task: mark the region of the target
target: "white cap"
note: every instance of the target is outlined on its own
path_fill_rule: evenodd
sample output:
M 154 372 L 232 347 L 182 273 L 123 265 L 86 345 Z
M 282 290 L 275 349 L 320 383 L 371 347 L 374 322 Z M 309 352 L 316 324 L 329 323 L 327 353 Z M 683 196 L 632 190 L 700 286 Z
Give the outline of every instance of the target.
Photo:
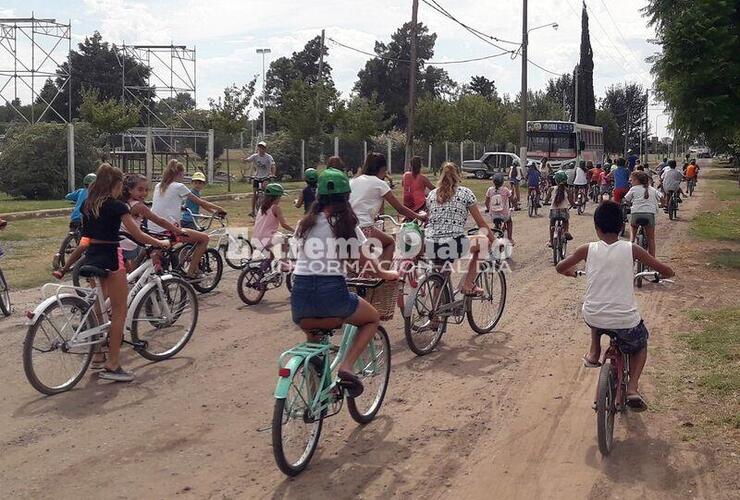
M 266 142 L 262 141 L 260 141 L 257 145 L 257 146 L 261 146 L 266 148 L 267 146 Z

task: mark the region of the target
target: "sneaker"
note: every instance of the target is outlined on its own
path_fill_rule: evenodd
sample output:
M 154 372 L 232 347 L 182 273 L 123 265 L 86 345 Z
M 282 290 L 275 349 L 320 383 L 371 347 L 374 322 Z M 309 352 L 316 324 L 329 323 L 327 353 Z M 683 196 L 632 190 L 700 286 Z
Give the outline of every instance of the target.
M 103 368 L 103 370 L 98 374 L 99 378 L 119 382 L 129 382 L 134 381 L 135 377 L 133 373 L 125 371 L 120 366 L 114 370 L 107 368 Z

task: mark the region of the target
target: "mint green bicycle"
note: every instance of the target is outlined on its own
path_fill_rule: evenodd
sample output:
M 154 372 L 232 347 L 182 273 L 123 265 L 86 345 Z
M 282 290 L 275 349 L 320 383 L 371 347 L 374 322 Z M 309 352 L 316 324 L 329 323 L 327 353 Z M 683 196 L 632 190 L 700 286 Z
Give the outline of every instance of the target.
M 346 323 L 343 327 L 341 340 L 338 346 L 328 340 L 336 328 L 310 329 L 311 333 L 320 336 L 320 341 L 300 343 L 279 357 L 279 377 L 275 391 L 275 402 L 272 425 L 272 440 L 274 457 L 280 470 L 288 476 L 295 476 L 306 468 L 316 450 L 325 418 L 338 414 L 341 410 L 346 393 L 338 384 L 337 370 L 351 345 L 358 328 Z M 347 396 L 347 408 L 352 418 L 360 424 L 367 424 L 374 419 L 384 400 L 390 374 L 390 340 L 384 328 L 381 325 L 354 367 L 354 373 L 363 383 L 364 391 L 358 398 Z M 354 288 L 362 298 L 370 289 L 378 287 L 383 280 L 347 279 L 348 287 Z

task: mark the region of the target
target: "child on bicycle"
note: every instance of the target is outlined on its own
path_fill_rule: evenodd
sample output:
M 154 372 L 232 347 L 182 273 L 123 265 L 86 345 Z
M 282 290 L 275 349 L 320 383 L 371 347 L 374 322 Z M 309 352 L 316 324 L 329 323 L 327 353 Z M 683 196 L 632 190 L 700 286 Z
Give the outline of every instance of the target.
M 197 215 L 200 214 L 200 205 L 188 198 L 185 201 L 184 207 L 188 210 L 182 212 L 181 221 L 180 225 L 184 228 L 196 230 L 197 228 L 193 215 Z M 193 173 L 191 180 L 191 186 L 190 190 L 191 194 L 198 198 L 201 198 L 201 193 L 206 184 L 206 176 L 201 172 L 198 171 Z
M 536 204 L 537 208 L 541 208 L 540 199 L 541 201 L 540 184 L 542 174 L 535 163 L 528 168 L 527 172 L 528 198 L 534 190 L 536 194 Z
M 573 196 L 573 192 L 567 189 L 568 176 L 565 171 L 561 170 L 555 173 L 555 180 L 556 184 L 551 191 L 552 203 L 550 207 L 549 218 L 550 222 L 549 229 L 549 239 L 547 246 L 551 248 L 553 244 L 553 233 L 555 226 L 555 220 L 559 219 L 563 220 L 563 226 L 565 238 L 567 241 L 574 239 L 569 232 L 569 216 L 568 209 L 574 205 Z
M 83 187 L 76 190 L 65 195 L 65 199 L 75 203 L 73 210 L 70 216 L 70 222 L 69 227 L 70 231 L 75 231 L 82 225 L 82 217 L 81 210 L 83 205 L 87 198 L 89 186 L 95 181 L 96 175 L 93 173 L 88 173 L 83 179 Z
M 485 201 L 486 211 L 490 213 L 494 223 L 498 220 L 502 221 L 506 231 L 509 240 L 514 246 L 513 233 L 513 222 L 511 218 L 509 207 L 509 201 L 512 195 L 511 191 L 507 188 L 503 186 L 504 179 L 502 173 L 496 173 L 493 178 L 493 186 L 488 188 Z
M 83 235 L 91 240 L 85 254 L 86 264 L 99 268 L 108 272 L 107 276 L 99 278 L 105 296 L 110 299 L 111 316 L 108 343 L 108 355 L 106 360 L 101 359 L 104 355 L 98 351 L 94 363 L 103 365 L 99 377 L 105 379 L 122 382 L 128 382 L 134 379 L 133 374 L 124 370 L 121 366 L 119 356 L 127 307 L 128 289 L 122 251 L 119 245 L 119 232 L 122 224 L 129 233 L 139 241 L 156 247 L 169 248 L 169 241 L 155 239 L 142 232 L 137 223 L 131 215 L 128 206 L 120 201 L 123 184 L 123 175 L 120 170 L 104 162 L 98 169 L 96 181 L 91 187 L 86 201 L 82 208 L 83 224 L 82 229 Z
M 380 320 L 378 312 L 369 302 L 348 291 L 346 280 L 346 265 L 350 259 L 358 259 L 361 266 L 367 262 L 378 277 L 387 280 L 397 280 L 399 275 L 394 271 L 384 271 L 375 259 L 367 257 L 362 247 L 367 239 L 360 229 L 358 219 L 349 203 L 350 183 L 344 172 L 328 167 L 318 176 L 317 191 L 318 197 L 306 216 L 299 223 L 296 234 L 297 239 L 293 289 L 291 295 L 292 320 L 306 331 L 309 341 L 317 341 L 310 329 L 339 327 L 343 322 L 358 326 L 357 333 L 338 371 L 340 383 L 348 392 L 351 397 L 358 397 L 363 391 L 363 384 L 354 372 L 354 364 L 375 334 Z
M 299 195 L 299 197 L 295 200 L 294 205 L 297 208 L 304 207 L 304 215 L 309 212 L 310 207 L 316 198 L 316 189 L 318 178 L 318 171 L 314 168 L 309 168 L 304 171 L 304 178 L 306 185 Z
M 600 336 L 607 331 L 614 332 L 620 350 L 630 356 L 629 377 L 626 399 L 629 406 L 636 411 L 647 410 L 647 404 L 639 392 L 639 379 L 647 358 L 647 342 L 649 334 L 640 315 L 634 294 L 633 260 L 637 260 L 667 278 L 674 275 L 672 268 L 657 260 L 642 248 L 619 238 L 623 223 L 621 206 L 617 203 L 605 200 L 594 211 L 594 222 L 598 240 L 581 246 L 570 256 L 556 265 L 557 273 L 573 277 L 577 276 L 575 266 L 582 261 L 586 261 L 586 273 L 587 285 L 581 312 L 586 323 L 591 329 L 591 344 L 589 352 L 581 358 L 585 367 L 600 367 L 601 348 Z
M 258 209 L 253 230 L 253 240 L 258 248 L 262 249 L 269 253 L 271 260 L 272 256 L 272 248 L 277 241 L 283 239 L 279 229 L 281 227 L 292 233 L 294 230 L 287 222 L 279 205 L 281 199 L 284 194 L 284 188 L 278 183 L 271 183 L 266 186 L 264 198 L 262 204 Z
M 631 233 L 630 242 L 635 242 L 638 227 L 637 220 L 644 219 L 648 221 L 644 228 L 648 243 L 648 253 L 654 257 L 655 255 L 655 220 L 662 194 L 656 189 L 649 185 L 650 181 L 650 177 L 645 172 L 636 170 L 630 175 L 630 181 L 632 186 L 624 198 L 625 201 L 631 203 L 630 222 Z

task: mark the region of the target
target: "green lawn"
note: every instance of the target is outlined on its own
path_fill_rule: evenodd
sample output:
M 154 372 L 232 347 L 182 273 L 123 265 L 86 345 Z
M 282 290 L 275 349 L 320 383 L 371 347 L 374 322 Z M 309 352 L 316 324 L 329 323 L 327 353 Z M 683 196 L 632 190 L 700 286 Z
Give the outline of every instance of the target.
M 72 203 L 66 200 L 36 200 L 14 199 L 4 193 L 0 193 L 0 215 L 13 212 L 32 211 L 47 209 L 66 208 L 71 207 Z
M 727 180 L 713 180 L 703 183 L 703 189 L 710 188 L 722 203 L 722 208 L 716 211 L 703 213 L 694 218 L 692 222 L 692 231 L 694 236 L 704 239 L 710 239 L 724 241 L 740 242 L 740 190 L 735 182 Z

